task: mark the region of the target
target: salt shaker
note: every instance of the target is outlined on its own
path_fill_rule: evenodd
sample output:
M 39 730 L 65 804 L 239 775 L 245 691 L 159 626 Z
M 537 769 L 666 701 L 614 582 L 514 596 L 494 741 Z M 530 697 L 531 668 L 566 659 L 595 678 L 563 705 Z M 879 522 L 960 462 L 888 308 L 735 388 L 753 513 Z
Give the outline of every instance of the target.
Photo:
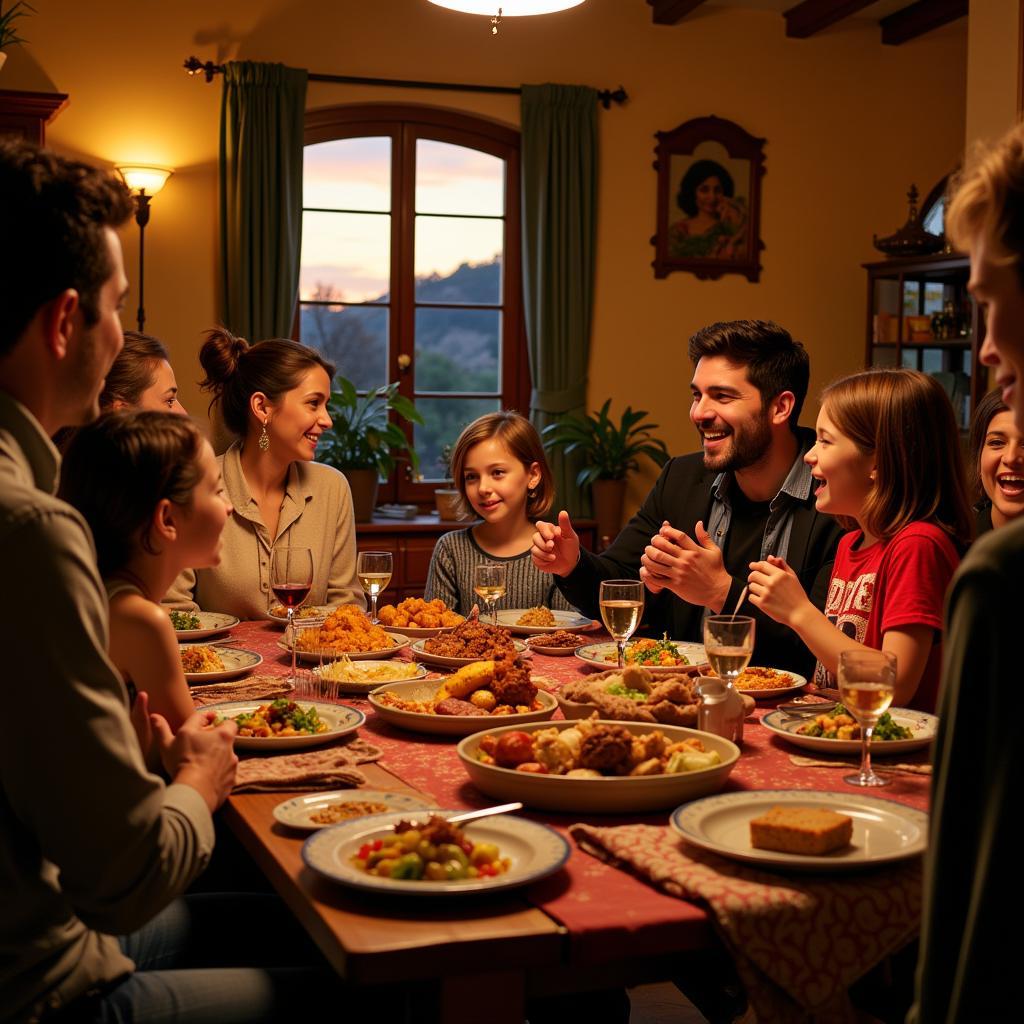
M 697 689 L 700 699 L 698 714 L 698 728 L 730 740 L 738 744 L 742 744 L 745 713 L 743 700 L 731 682 L 715 676 L 701 676 L 698 681 Z

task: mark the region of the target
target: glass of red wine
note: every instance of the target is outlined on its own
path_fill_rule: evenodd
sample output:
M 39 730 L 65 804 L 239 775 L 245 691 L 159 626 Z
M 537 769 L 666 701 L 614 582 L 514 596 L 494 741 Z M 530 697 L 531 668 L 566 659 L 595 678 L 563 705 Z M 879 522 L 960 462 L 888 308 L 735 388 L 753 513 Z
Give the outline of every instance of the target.
M 296 610 L 307 598 L 311 590 L 313 579 L 313 566 L 312 551 L 308 547 L 276 547 L 272 553 L 271 568 L 271 588 L 275 596 L 286 609 L 288 621 L 287 634 L 292 653 L 292 660 L 290 680 L 295 686 L 296 674 L 296 639 L 294 627 L 294 615 Z

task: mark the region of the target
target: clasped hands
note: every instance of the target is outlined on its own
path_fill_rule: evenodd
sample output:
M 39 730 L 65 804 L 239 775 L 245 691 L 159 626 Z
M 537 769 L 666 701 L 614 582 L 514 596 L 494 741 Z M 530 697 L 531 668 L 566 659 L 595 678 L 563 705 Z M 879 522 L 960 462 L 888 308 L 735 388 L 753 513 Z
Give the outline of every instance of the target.
M 665 521 L 646 547 L 641 558 L 639 574 L 645 585 L 653 594 L 667 589 L 689 603 L 706 606 L 716 612 L 721 610 L 727 599 L 733 580 L 725 568 L 721 550 L 704 528 L 703 521 L 695 525 L 695 540 Z

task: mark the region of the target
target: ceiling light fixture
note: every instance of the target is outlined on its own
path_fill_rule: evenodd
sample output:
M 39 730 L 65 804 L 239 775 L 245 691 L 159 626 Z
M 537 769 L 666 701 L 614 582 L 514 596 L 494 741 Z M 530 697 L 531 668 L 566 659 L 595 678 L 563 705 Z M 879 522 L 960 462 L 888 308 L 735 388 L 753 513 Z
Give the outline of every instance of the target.
M 496 35 L 503 17 L 513 17 L 549 14 L 579 6 L 585 0 L 429 0 L 432 4 L 462 13 L 489 16 L 492 34 Z

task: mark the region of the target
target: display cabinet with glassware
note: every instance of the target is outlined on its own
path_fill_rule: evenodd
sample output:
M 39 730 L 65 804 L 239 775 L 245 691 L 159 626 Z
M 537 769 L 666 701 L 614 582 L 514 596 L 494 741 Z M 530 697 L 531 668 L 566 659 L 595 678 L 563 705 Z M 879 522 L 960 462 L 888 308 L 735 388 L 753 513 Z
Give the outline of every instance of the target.
M 988 387 L 987 369 L 980 363 L 979 354 L 984 335 L 984 320 L 966 288 L 971 270 L 967 256 L 941 254 L 932 256 L 893 257 L 863 265 L 868 274 L 867 319 L 865 363 L 867 367 L 907 367 L 929 373 L 941 382 L 953 403 L 959 428 L 966 433 L 972 412 Z

